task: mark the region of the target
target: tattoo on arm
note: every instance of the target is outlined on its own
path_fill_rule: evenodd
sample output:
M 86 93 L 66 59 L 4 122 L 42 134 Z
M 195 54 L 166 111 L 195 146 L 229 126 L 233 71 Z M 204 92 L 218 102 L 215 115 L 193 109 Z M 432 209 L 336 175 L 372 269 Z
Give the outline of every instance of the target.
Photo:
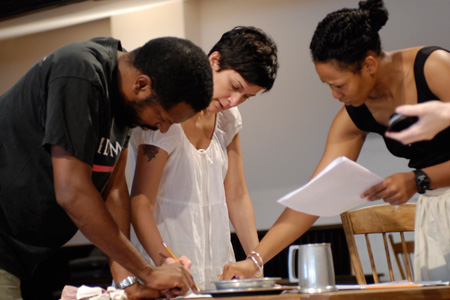
M 147 162 L 150 162 L 158 153 L 160 148 L 156 146 L 152 145 L 143 145 L 143 153 L 147 158 Z

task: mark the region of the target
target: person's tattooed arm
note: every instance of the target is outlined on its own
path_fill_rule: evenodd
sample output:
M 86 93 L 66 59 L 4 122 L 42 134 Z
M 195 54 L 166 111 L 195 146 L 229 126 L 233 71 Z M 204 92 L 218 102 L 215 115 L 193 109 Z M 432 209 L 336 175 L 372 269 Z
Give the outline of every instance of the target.
M 156 146 L 152 145 L 144 145 L 143 148 L 143 153 L 147 158 L 147 162 L 150 162 L 158 153 L 160 148 Z

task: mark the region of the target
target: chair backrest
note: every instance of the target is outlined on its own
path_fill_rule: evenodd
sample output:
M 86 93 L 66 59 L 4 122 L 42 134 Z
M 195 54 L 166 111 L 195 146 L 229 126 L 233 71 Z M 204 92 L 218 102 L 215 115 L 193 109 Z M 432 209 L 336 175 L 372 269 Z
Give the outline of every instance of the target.
M 394 242 L 394 238 L 392 234 L 388 234 L 389 241 L 391 245 L 398 267 L 402 279 L 406 279 L 405 271 L 407 263 L 406 260 L 407 259 L 411 260 L 410 256 L 413 255 L 414 251 L 414 241 L 406 241 L 407 256 L 403 251 L 403 243 L 401 242 Z
M 403 253 L 405 253 L 405 265 L 407 276 L 409 281 L 413 281 L 411 262 L 407 253 L 407 247 L 404 232 L 409 232 L 414 231 L 414 227 L 416 204 L 407 203 L 399 206 L 395 206 L 388 204 L 375 205 L 361 208 L 345 212 L 341 214 L 341 218 L 349 250 L 351 261 L 358 284 L 367 284 L 355 240 L 355 235 L 363 234 L 365 238 L 373 276 L 375 283 L 379 283 L 379 279 L 375 264 L 374 258 L 369 236 L 371 234 L 381 234 L 383 239 L 390 280 L 395 281 L 386 233 L 391 233 L 398 232 L 401 238 Z

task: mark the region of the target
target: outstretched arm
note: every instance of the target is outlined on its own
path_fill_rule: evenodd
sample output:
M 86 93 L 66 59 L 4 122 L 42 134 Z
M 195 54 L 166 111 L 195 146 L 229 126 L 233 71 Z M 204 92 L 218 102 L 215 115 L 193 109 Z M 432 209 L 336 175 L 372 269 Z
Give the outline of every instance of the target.
M 255 251 L 259 253 L 265 263 L 268 261 L 307 231 L 314 223 L 318 217 L 286 208 L 278 219 L 256 248 Z M 330 129 L 324 154 L 311 178 L 315 176 L 337 157 L 341 156 L 345 156 L 352 160 L 356 160 L 362 147 L 366 134 L 357 129 L 343 107 L 336 117 Z M 233 264 L 229 264 L 225 266 L 222 279 L 243 278 L 253 277 L 258 270 L 256 265 L 252 260 L 248 259 Z

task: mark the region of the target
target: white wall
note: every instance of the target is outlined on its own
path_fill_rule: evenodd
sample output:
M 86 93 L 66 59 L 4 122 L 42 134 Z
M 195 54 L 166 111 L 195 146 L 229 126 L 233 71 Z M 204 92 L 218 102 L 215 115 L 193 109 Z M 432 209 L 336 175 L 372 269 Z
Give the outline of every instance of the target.
M 111 35 L 121 40 L 123 46 L 129 51 L 141 46 L 151 39 L 163 36 L 173 36 L 184 37 L 185 31 L 184 7 L 183 2 L 169 1 L 168 3 L 133 12 L 115 15 L 111 17 Z

